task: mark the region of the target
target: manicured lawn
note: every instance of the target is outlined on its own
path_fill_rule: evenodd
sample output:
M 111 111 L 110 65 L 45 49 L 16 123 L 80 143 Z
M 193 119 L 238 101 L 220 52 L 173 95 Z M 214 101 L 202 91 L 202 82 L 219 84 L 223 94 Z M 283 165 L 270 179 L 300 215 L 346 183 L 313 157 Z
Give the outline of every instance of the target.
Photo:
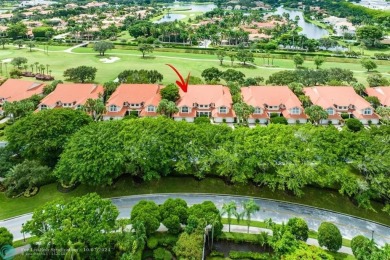
M 129 195 L 159 193 L 212 193 L 241 195 L 268 198 L 299 203 L 332 210 L 372 220 L 389 225 L 390 225 L 390 219 L 388 215 L 381 211 L 381 205 L 374 203 L 373 205 L 377 212 L 362 209 L 357 207 L 346 197 L 342 196 L 336 191 L 330 191 L 321 189 L 309 188 L 304 189 L 305 195 L 300 198 L 278 190 L 274 192 L 265 187 L 259 187 L 252 185 L 227 185 L 221 179 L 208 178 L 198 181 L 190 177 L 167 177 L 150 182 L 146 182 L 139 184 L 133 182 L 131 178 L 121 177 L 114 185 L 107 187 L 93 187 L 82 185 L 70 193 L 61 193 L 57 191 L 56 184 L 52 184 L 42 187 L 37 195 L 31 198 L 22 198 L 12 199 L 6 198 L 4 194 L 0 192 L 0 219 L 4 219 L 26 213 L 31 212 L 36 208 L 49 201 L 57 199 L 63 199 L 68 200 L 73 197 L 83 195 L 89 192 L 96 192 L 102 196 L 108 198 Z
M 227 57 L 224 62 L 224 66 L 219 66 L 219 62 L 215 55 L 207 54 L 203 54 L 187 53 L 182 50 L 169 49 L 168 53 L 166 49 L 161 51 L 157 49 L 150 55 L 146 59 L 142 59 L 140 51 L 134 50 L 116 49 L 108 51 L 105 57 L 98 56 L 91 48 L 78 48 L 73 50 L 74 53 L 68 53 L 60 52 L 70 47 L 64 46 L 51 46 L 49 49 L 49 54 L 37 50 L 30 52 L 26 49 L 17 49 L 13 47 L 9 47 L 5 50 L 0 52 L 0 60 L 21 56 L 25 57 L 29 60 L 29 64 L 36 62 L 44 65 L 48 64 L 53 76 L 57 79 L 63 79 L 63 71 L 67 69 L 80 65 L 93 66 L 98 69 L 95 81 L 101 83 L 115 79 L 120 72 L 126 69 L 155 69 L 162 73 L 164 77 L 163 84 L 172 83 L 177 79 L 175 73 L 166 65 L 167 63 L 175 65 L 179 71 L 185 75 L 189 72 L 194 76 L 200 77 L 203 70 L 214 66 L 225 70 L 230 68 L 230 61 Z M 237 64 L 233 68 L 241 71 L 248 77 L 254 77 L 261 76 L 267 79 L 271 74 L 281 70 L 290 69 L 294 69 L 294 65 L 291 59 L 274 59 L 274 67 L 265 67 L 266 59 L 256 58 L 254 64 L 258 67 L 248 66 L 244 67 Z M 339 67 L 353 70 L 357 79 L 362 83 L 367 84 L 365 80 L 368 74 L 360 65 L 359 60 L 347 59 L 341 60 L 346 62 L 335 62 L 333 58 L 328 58 L 328 61 L 323 64 L 323 68 Z M 379 66 L 377 70 L 390 80 L 390 62 L 382 61 L 378 61 Z M 114 56 L 121 59 L 113 63 L 103 63 L 100 59 Z M 306 60 L 303 65 L 308 68 L 315 68 L 313 61 Z M 12 66 L 8 64 L 8 72 Z

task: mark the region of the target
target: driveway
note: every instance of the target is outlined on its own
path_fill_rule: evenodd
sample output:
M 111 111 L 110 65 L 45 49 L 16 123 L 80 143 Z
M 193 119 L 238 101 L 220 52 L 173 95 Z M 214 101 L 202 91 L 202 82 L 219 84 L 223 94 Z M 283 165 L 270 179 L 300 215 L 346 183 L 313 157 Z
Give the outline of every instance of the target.
M 325 221 L 331 222 L 338 226 L 343 237 L 350 239 L 357 235 L 361 234 L 371 239 L 374 230 L 374 238 L 377 244 L 382 246 L 386 243 L 390 243 L 390 227 L 350 216 L 328 211 L 300 205 L 263 199 L 255 199 L 255 201 L 262 209 L 251 217 L 253 221 L 262 221 L 270 218 L 277 223 L 286 222 L 290 218 L 295 217 L 299 217 L 306 220 L 310 229 L 317 230 L 320 224 Z M 148 194 L 144 195 L 140 195 L 112 198 L 112 202 L 116 205 L 120 213 L 119 218 L 129 218 L 132 207 L 141 200 L 145 199 L 154 201 L 159 205 L 169 198 L 181 198 L 187 201 L 189 205 L 200 203 L 207 200 L 213 201 L 220 210 L 225 202 L 234 201 L 239 205 L 244 201 L 248 199 L 247 197 L 204 194 Z M 23 239 L 23 235 L 20 231 L 23 223 L 32 218 L 30 213 L 21 216 L 6 220 L 0 221 L 0 225 L 9 229 L 14 236 L 14 240 L 18 240 Z

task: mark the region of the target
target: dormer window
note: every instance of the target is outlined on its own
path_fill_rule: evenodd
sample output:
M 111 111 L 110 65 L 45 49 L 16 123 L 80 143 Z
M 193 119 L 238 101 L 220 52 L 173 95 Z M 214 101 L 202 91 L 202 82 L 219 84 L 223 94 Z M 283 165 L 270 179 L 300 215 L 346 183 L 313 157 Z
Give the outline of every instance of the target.
M 47 105 L 43 104 L 40 106 L 41 111 L 42 110 L 43 110 L 47 109 Z
M 117 106 L 115 105 L 110 105 L 109 107 L 109 111 L 112 112 L 117 112 Z
M 332 108 L 328 108 L 327 110 L 326 108 L 326 112 L 329 114 L 327 115 L 333 115 L 334 114 L 334 110 Z
M 363 114 L 366 115 L 371 115 L 372 113 L 372 109 L 371 108 L 367 108 L 363 110 Z
M 281 104 L 280 107 L 280 109 L 285 109 L 286 108 L 284 104 Z
M 189 108 L 186 106 L 184 106 L 181 108 L 181 112 L 184 113 L 188 113 L 189 112 Z
M 291 114 L 296 114 L 294 115 L 300 114 L 300 109 L 297 107 L 295 107 L 291 109 Z
M 153 105 L 149 105 L 147 108 L 147 112 L 155 112 L 155 107 Z
M 262 114 L 263 112 L 261 108 L 260 107 L 256 107 L 254 111 L 254 114 Z
M 227 112 L 227 107 L 220 107 L 219 109 L 219 113 L 224 114 L 228 113 Z

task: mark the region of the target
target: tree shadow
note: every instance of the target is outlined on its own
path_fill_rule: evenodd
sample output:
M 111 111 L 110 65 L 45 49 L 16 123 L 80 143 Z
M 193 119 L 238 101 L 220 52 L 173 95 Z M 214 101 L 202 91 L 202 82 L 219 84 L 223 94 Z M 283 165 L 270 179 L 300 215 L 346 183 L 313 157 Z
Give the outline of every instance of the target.
M 143 56 L 139 57 L 144 60 L 152 60 L 157 58 L 154 56 L 148 56 L 142 57 Z

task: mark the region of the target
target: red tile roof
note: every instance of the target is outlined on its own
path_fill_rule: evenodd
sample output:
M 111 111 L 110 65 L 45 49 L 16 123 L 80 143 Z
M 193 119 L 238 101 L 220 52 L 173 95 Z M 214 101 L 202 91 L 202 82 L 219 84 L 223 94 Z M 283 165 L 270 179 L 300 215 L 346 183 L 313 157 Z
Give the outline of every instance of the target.
M 134 104 L 145 102 L 144 106 L 152 104 L 150 105 L 158 106 L 161 99 L 159 92 L 162 87 L 157 84 L 121 84 L 111 96 L 107 102 L 107 107 L 111 105 L 122 106 L 125 102 L 132 103 L 136 103 Z
M 232 103 L 232 98 L 228 87 L 225 87 L 221 85 L 189 85 L 187 92 L 183 92 L 180 88 L 180 98 L 177 103 L 177 106 L 180 107 L 184 106 L 193 107 L 194 103 L 200 104 L 207 105 L 214 103 L 216 108 L 218 107 L 225 106 L 231 109 Z
M 86 102 L 86 100 L 90 98 L 95 99 L 99 98 L 103 93 L 103 87 L 99 85 L 93 84 L 87 84 L 66 83 L 62 84 L 58 84 L 55 90 L 44 98 L 40 103 L 52 108 L 55 107 L 57 102 L 66 103 L 71 103 L 73 106 L 82 105 Z
M 367 88 L 366 91 L 369 96 L 374 96 L 378 98 L 380 102 L 383 106 L 390 106 L 390 86 L 385 86 L 387 87 L 379 87 Z
M 370 103 L 360 96 L 354 91 L 353 87 L 345 86 L 336 87 L 334 86 L 321 86 L 319 87 L 308 87 L 303 89 L 305 93 L 311 100 L 313 104 L 321 106 L 325 109 L 330 107 L 334 108 L 334 105 L 343 106 L 348 106 L 352 104 L 358 109 L 362 109 L 366 108 L 371 107 Z
M 0 99 L 3 98 L 7 101 L 11 102 L 15 101 L 19 101 L 30 97 L 35 94 L 42 94 L 43 90 L 43 89 L 46 84 L 42 83 L 35 82 L 17 79 L 9 79 L 3 83 L 0 87 Z

